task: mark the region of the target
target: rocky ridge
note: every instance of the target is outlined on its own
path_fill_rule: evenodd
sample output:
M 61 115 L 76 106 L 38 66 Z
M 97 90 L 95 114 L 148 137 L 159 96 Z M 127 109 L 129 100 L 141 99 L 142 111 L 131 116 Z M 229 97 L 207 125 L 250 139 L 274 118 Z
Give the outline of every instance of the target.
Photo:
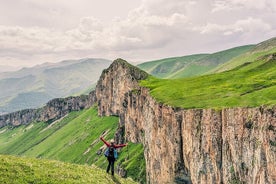
M 139 86 L 139 80 L 143 79 L 147 77 L 143 71 L 137 78 L 137 68 L 127 65 L 125 61 L 118 59 L 102 74 L 96 89 L 96 94 L 98 101 L 99 115 L 116 115 L 120 117 L 120 126 L 127 139 L 133 142 L 142 142 L 144 146 L 145 152 L 147 179 L 148 183 L 259 183 L 276 183 L 276 107 L 238 108 L 229 108 L 220 110 L 206 109 L 192 109 L 188 110 L 167 106 L 158 102 L 150 96 L 148 89 Z M 135 74 L 130 72 L 135 70 Z
M 3 115 L 0 116 L 0 128 L 4 126 L 18 126 L 24 124 L 28 124 L 34 121 L 38 121 L 51 122 L 60 118 L 72 111 L 77 111 L 91 107 L 96 101 L 95 91 L 91 91 L 89 95 L 84 95 L 75 97 L 59 98 L 54 99 L 50 101 L 44 106 L 38 109 L 27 109 Z

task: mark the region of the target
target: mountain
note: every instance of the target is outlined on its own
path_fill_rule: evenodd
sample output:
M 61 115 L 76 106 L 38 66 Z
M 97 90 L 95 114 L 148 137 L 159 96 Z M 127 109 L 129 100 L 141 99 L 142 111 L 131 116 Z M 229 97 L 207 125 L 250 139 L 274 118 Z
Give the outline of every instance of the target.
M 144 63 L 137 65 L 139 68 L 151 74 L 156 77 L 161 78 L 181 78 L 186 77 L 197 76 L 202 75 L 222 64 L 246 52 L 254 47 L 254 45 L 247 45 L 245 46 L 237 47 L 230 49 L 218 52 L 211 54 L 201 54 L 186 56 L 170 58 L 163 59 Z
M 154 77 L 121 59 L 117 59 L 106 69 L 102 73 L 95 88 L 89 95 L 55 99 L 47 103 L 45 107 L 39 109 L 20 111 L 0 116 L 0 150 L 7 154 L 27 155 L 33 157 L 53 158 L 71 162 L 103 164 L 102 150 L 99 144 L 99 136 L 103 135 L 108 139 L 113 137 L 117 143 L 129 142 L 131 146 L 122 149 L 117 163 L 118 167 L 117 172 L 126 174 L 137 181 L 145 176 L 146 180 L 139 181 L 151 183 L 276 183 L 276 142 L 275 137 L 276 115 L 276 53 L 263 54 L 225 72 L 179 79 L 162 79 Z
M 147 182 L 152 183 L 256 183 L 276 183 L 276 164 L 275 140 L 276 86 L 276 54 L 263 56 L 260 60 L 253 60 L 251 64 L 241 66 L 229 72 L 179 80 L 175 79 L 157 79 L 146 75 L 141 71 L 134 67 L 121 60 L 116 60 L 101 76 L 96 88 L 96 94 L 98 101 L 98 109 L 101 116 L 117 115 L 120 119 L 120 127 L 124 127 L 128 140 L 143 143 L 145 151 Z M 207 107 L 197 108 L 203 105 Z
M 58 161 L 41 159 L 26 158 L 11 156 L 4 155 L 0 155 L 0 168 L 1 174 L 0 183 L 11 184 L 39 183 L 42 184 L 46 183 L 57 184 L 65 183 L 67 184 L 86 183 L 90 183 L 107 184 L 105 183 L 115 184 L 119 183 L 124 184 L 133 184 L 137 183 L 129 179 L 123 179 L 116 176 L 112 177 L 107 174 L 102 170 L 94 166 L 88 166 L 73 164 L 66 163 Z
M 238 66 L 240 66 L 244 64 L 244 63 L 251 62 L 265 55 L 271 54 L 276 52 L 276 37 L 262 42 L 256 45 L 246 52 L 234 58 L 223 64 L 218 66 L 209 72 L 210 73 L 217 73 L 225 71 L 230 70 Z
M 100 59 L 82 59 L 80 60 L 70 60 L 57 63 L 46 63 L 29 68 L 24 68 L 15 72 L 0 73 L 0 114 L 6 113 L 28 108 L 36 108 L 41 106 L 51 99 L 59 97 L 65 97 L 71 95 L 77 95 L 83 92 L 87 92 L 87 89 L 93 87 L 96 83 L 103 69 L 110 65 L 111 61 Z
M 98 137 L 104 134 L 108 140 L 114 135 L 116 142 L 133 142 L 127 151 L 124 147 L 119 158 L 126 163 L 118 160 L 117 164 L 123 167 L 128 176 L 137 176 L 138 180 L 145 176 L 148 183 L 254 183 L 258 181 L 262 183 L 276 183 L 275 126 L 276 119 L 275 94 L 275 76 L 276 54 L 269 54 L 227 72 L 185 79 L 158 79 L 151 76 L 121 59 L 115 60 L 108 68 L 103 71 L 94 91 L 90 93 L 88 98 L 79 97 L 74 104 L 70 99 L 57 99 L 50 103 L 43 109 L 36 112 L 46 119 L 42 122 L 38 122 L 39 119 L 32 119 L 24 125 L 18 121 L 31 115 L 30 111 L 21 111 L 0 117 L 0 121 L 3 126 L 0 130 L 1 153 L 22 155 L 55 159 L 71 162 L 89 164 L 93 163 L 104 168 L 103 156 L 99 156 L 102 151 Z M 80 103 L 87 99 L 95 99 L 94 103 L 81 107 Z M 197 108 L 207 103 L 211 105 L 201 108 Z M 119 174 L 123 169 L 118 169 Z

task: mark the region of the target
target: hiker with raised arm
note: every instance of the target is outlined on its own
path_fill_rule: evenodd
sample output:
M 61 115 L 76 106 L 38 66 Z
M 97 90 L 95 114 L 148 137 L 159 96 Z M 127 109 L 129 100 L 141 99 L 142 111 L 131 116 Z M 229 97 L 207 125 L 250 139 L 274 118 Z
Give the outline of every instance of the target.
M 106 171 L 108 174 L 111 167 L 111 174 L 114 175 L 114 164 L 116 160 L 118 157 L 117 150 L 115 149 L 127 146 L 127 144 L 119 144 L 117 145 L 115 144 L 113 138 L 110 142 L 110 143 L 103 139 L 105 138 L 101 137 L 100 138 L 105 144 L 108 147 L 104 154 L 106 156 L 109 163 Z

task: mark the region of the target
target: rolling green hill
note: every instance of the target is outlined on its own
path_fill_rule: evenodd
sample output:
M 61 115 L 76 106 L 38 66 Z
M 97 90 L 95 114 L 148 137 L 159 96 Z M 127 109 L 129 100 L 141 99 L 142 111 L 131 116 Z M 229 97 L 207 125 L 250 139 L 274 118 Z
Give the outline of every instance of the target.
M 147 62 L 137 65 L 141 69 L 151 74 L 156 77 L 161 78 L 181 78 L 186 77 L 197 76 L 202 75 L 209 71 L 226 62 L 246 52 L 251 49 L 254 45 L 248 45 L 246 46 L 242 46 L 211 54 L 201 54 L 179 57 L 169 58 L 155 61 Z
M 58 160 L 70 163 L 84 164 L 89 165 L 93 164 L 105 170 L 108 163 L 102 153 L 104 150 L 103 143 L 98 139 L 102 135 L 108 140 L 113 138 L 118 125 L 118 117 L 98 117 L 96 107 L 77 112 L 72 112 L 60 120 L 51 123 L 51 124 L 43 122 L 34 122 L 26 126 L 24 125 L 17 127 L 4 127 L 0 129 L 0 154 L 8 154 L 39 158 L 51 159 Z M 140 182 L 145 182 L 145 162 L 143 152 L 143 146 L 140 144 L 132 144 L 130 143 L 127 148 L 123 148 L 119 154 L 119 158 L 114 165 L 122 165 L 127 171 L 127 175 Z
M 0 155 L 0 171 L 1 175 L 0 179 L 0 183 L 5 184 L 28 184 L 32 183 L 47 184 L 84 184 L 104 184 L 108 183 L 113 184 L 117 183 L 126 184 L 132 184 L 137 183 L 129 179 L 123 179 L 117 176 L 112 177 L 100 169 L 95 166 L 88 166 L 73 164 L 66 163 L 58 161 L 41 159 L 27 158 L 3 155 Z
M 219 66 L 208 72 L 209 73 L 217 73 L 225 71 L 230 70 L 236 67 L 245 64 L 243 63 L 251 62 L 264 55 L 270 54 L 276 52 L 276 38 L 272 38 L 272 39 L 267 40 L 258 44 L 245 53 L 238 56 Z
M 241 66 L 229 71 L 216 74 L 208 75 L 197 77 L 177 79 L 160 79 L 153 77 L 151 77 L 141 82 L 141 85 L 149 88 L 151 94 L 156 100 L 172 106 L 187 108 L 213 108 L 236 107 L 251 107 L 263 105 L 276 105 L 276 53 L 260 57 L 256 60 L 248 60 L 250 63 L 245 63 Z
M 137 65 L 137 67 L 159 78 L 167 78 L 167 77 L 176 73 L 181 69 L 186 67 L 190 65 L 189 64 L 194 62 L 198 60 L 207 56 L 209 55 L 207 54 L 201 54 L 197 55 L 194 55 L 179 57 L 168 58 L 144 63 Z
M 91 86 L 95 85 L 103 69 L 107 68 L 111 63 L 111 61 L 102 59 L 82 59 L 80 60 L 75 60 L 65 61 L 58 63 L 48 63 L 29 68 L 24 68 L 18 71 L 14 72 L 0 73 L 0 114 L 28 108 L 36 108 L 41 106 L 50 100 L 54 98 L 64 97 L 75 94 L 79 94 L 88 90 Z

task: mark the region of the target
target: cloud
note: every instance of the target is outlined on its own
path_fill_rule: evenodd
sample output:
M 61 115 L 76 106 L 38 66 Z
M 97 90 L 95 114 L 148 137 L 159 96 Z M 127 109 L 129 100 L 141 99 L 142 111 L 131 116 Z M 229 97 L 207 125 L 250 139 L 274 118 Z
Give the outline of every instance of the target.
M 178 55 L 182 55 L 200 52 L 212 52 L 239 45 L 259 42 L 270 37 L 275 36 L 276 24 L 273 18 L 276 16 L 276 4 L 274 0 L 254 0 L 250 1 L 246 0 L 188 0 L 184 1 L 174 0 L 142 0 L 140 5 L 128 12 L 125 17 L 113 17 L 106 21 L 104 17 L 100 18 L 93 15 L 93 11 L 89 12 L 89 7 L 83 7 L 76 1 L 47 1 L 23 0 L 32 7 L 35 7 L 43 13 L 31 20 L 32 24 L 2 25 L 0 17 L 0 60 L 1 64 L 7 59 L 15 61 L 26 60 L 33 61 L 45 58 L 53 61 L 57 61 L 61 58 L 68 59 L 72 58 L 93 57 L 102 57 L 112 59 L 119 57 L 132 60 L 147 60 Z M 68 13 L 75 7 L 79 12 Z M 24 10 L 27 6 L 21 3 L 20 6 Z M 92 1 L 82 0 L 90 5 Z M 89 13 L 84 16 L 81 10 Z M 117 8 L 115 2 L 113 10 Z M 119 0 L 125 3 L 130 1 Z M 44 6 L 51 9 L 43 9 Z M 76 23 L 76 17 L 80 18 Z M 19 19 L 13 19 L 14 23 Z M 74 16 L 76 13 L 81 16 Z M 109 14 L 107 10 L 105 14 Z
M 224 25 L 214 24 L 209 23 L 205 26 L 198 27 L 193 30 L 198 31 L 202 34 L 218 34 L 220 33 L 226 35 L 230 35 L 235 33 L 242 34 L 240 33 L 248 34 L 253 32 L 258 33 L 263 33 L 267 32 L 272 31 L 270 24 L 267 23 L 260 19 L 255 19 L 251 17 L 249 17 L 249 18 L 241 20 L 236 21 L 234 24 L 228 24 Z
M 248 9 L 261 10 L 269 8 L 271 8 L 270 4 L 271 5 L 275 5 L 273 1 L 273 0 L 235 0 L 215 0 L 213 6 L 212 12 L 221 11 L 241 10 Z

